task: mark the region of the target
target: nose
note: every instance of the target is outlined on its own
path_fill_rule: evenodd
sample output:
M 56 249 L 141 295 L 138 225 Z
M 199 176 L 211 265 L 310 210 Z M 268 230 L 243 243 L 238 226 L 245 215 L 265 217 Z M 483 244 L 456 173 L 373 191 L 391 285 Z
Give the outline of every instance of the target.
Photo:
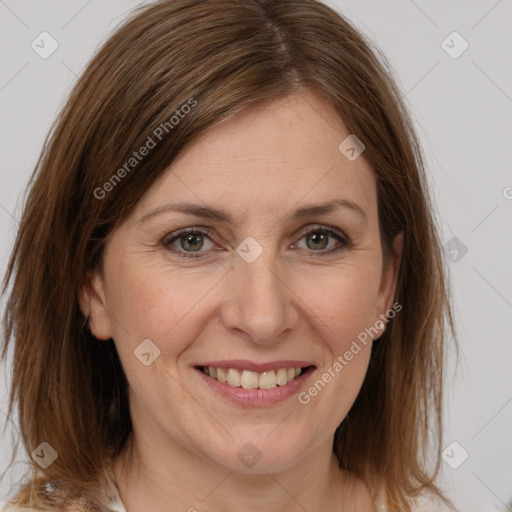
M 290 274 L 283 263 L 278 262 L 270 249 L 265 249 L 255 261 L 249 263 L 237 256 L 232 270 L 226 282 L 221 316 L 224 326 L 254 343 L 262 345 L 271 345 L 276 343 L 283 337 L 285 332 L 290 331 L 299 319 L 298 308 L 298 299 L 294 292 Z

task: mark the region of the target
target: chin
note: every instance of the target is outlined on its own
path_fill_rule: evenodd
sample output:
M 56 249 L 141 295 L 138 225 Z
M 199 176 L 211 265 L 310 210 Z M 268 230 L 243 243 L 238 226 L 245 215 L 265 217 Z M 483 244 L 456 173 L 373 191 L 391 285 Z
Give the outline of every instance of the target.
M 229 447 L 229 451 L 226 451 L 226 446 L 222 447 L 219 452 L 212 454 L 211 460 L 231 471 L 246 474 L 253 474 L 274 473 L 287 470 L 298 462 L 300 455 L 304 453 L 304 447 L 305 443 L 301 442 L 291 443 L 289 438 L 280 440 L 278 436 L 274 439 L 265 439 L 265 436 L 258 437 L 254 436 L 250 440 L 246 437 L 242 440 L 230 439 L 226 443 Z M 267 429 L 266 436 L 268 436 L 269 429 Z

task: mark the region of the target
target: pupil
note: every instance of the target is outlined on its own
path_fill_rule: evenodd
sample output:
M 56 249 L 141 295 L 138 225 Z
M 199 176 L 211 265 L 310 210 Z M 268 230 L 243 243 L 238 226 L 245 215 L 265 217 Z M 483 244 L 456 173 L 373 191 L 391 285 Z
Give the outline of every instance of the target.
M 324 242 L 328 239 L 327 238 L 326 234 L 322 232 L 319 232 L 309 235 L 313 241 L 313 245 L 314 244 L 320 243 L 322 246 L 320 248 L 322 249 L 326 247 L 325 243 L 322 245 L 322 241 Z M 322 239 L 324 240 L 320 240 L 321 239 Z
M 200 235 L 194 234 L 190 234 L 185 236 L 185 243 L 193 246 L 194 245 L 198 243 L 198 239 L 200 241 L 199 245 L 200 246 L 195 249 L 200 249 L 202 246 L 202 240 Z M 186 249 L 183 245 L 183 243 L 181 248 Z M 194 247 L 190 247 L 188 248 L 194 249 Z

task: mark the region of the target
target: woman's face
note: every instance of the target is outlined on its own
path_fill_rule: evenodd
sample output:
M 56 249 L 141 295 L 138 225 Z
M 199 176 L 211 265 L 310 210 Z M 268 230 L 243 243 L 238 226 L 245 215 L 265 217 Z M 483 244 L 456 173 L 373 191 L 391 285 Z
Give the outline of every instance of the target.
M 286 99 L 257 104 L 215 127 L 196 140 L 145 193 L 131 214 L 107 241 L 102 270 L 95 273 L 81 295 L 82 310 L 91 317 L 91 331 L 100 339 L 113 338 L 129 383 L 131 412 L 136 437 L 159 445 L 164 455 L 167 448 L 177 447 L 207 462 L 237 471 L 256 472 L 285 470 L 329 440 L 357 397 L 368 366 L 372 338 L 361 334 L 371 327 L 381 326 L 374 339 L 383 332 L 381 318 L 392 305 L 401 248 L 396 247 L 394 263 L 384 273 L 378 225 L 376 180 L 363 155 L 351 161 L 337 148 L 349 134 L 332 109 L 310 90 Z M 205 366 L 215 368 L 208 377 L 201 368 Z M 296 378 L 294 368 L 304 368 Z

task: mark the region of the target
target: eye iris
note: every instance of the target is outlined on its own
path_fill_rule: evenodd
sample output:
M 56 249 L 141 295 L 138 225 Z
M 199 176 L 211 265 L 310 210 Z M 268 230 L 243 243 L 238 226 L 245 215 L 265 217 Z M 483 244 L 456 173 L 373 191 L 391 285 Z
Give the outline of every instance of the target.
M 324 249 L 327 247 L 328 243 L 328 234 L 324 232 L 320 231 L 316 231 L 316 232 L 308 234 L 307 236 L 307 240 L 312 240 L 314 245 L 320 243 L 321 247 L 315 247 L 318 249 Z M 322 242 L 326 242 L 324 243 L 322 245 Z
M 197 250 L 201 249 L 203 245 L 203 242 L 202 235 L 198 234 L 188 234 L 181 237 L 181 244 L 180 242 L 181 247 L 185 250 L 191 249 L 193 253 Z M 197 244 L 199 245 L 198 247 L 194 248 L 195 247 L 190 247 L 188 248 L 184 246 L 183 241 L 185 241 L 185 244 L 189 244 L 193 246 Z

